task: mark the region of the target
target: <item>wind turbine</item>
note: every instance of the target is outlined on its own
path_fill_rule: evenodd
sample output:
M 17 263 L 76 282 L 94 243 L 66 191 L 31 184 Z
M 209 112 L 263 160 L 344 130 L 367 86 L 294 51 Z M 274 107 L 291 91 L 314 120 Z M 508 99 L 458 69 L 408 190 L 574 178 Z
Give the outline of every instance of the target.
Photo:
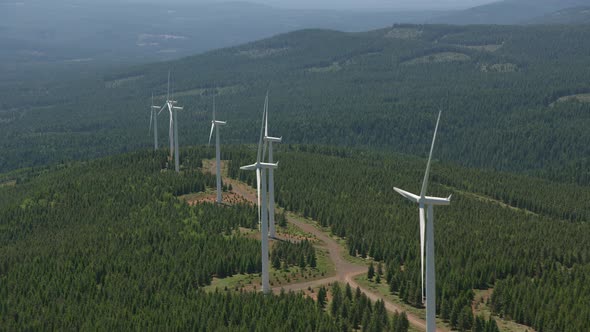
M 269 277 L 269 265 L 268 242 L 268 224 L 267 195 L 266 174 L 265 169 L 273 169 L 278 167 L 278 163 L 265 163 L 261 161 L 263 149 L 263 142 L 264 126 L 266 114 L 263 111 L 263 116 L 258 147 L 256 163 L 240 167 L 241 170 L 255 170 L 257 177 L 257 189 L 259 213 L 259 221 L 261 225 L 261 240 L 262 262 L 262 292 L 266 294 L 270 292 Z
M 170 117 L 169 128 L 170 156 L 170 160 L 175 159 L 175 171 L 179 173 L 179 164 L 178 141 L 178 127 L 176 119 L 176 110 L 183 110 L 183 107 L 174 106 L 178 103 L 170 98 L 170 70 L 168 73 L 168 84 L 166 101 L 164 105 L 157 114 L 161 113 L 166 107 L 169 112 Z
M 215 114 L 215 97 L 213 97 L 213 118 L 211 122 L 211 128 L 209 140 L 209 146 L 210 144 L 214 129 L 216 133 L 216 170 L 217 192 L 217 203 L 222 203 L 221 177 L 220 162 L 220 151 L 219 130 L 219 126 L 225 125 L 227 123 L 224 121 L 217 121 Z
M 436 308 L 435 299 L 435 276 L 434 237 L 434 222 L 433 205 L 450 205 L 451 195 L 445 198 L 426 196 L 432 155 L 441 113 L 441 111 L 439 111 L 429 156 L 420 194 L 419 196 L 395 187 L 394 190 L 409 200 L 419 204 L 420 234 L 421 256 L 421 277 L 423 302 L 424 300 L 424 247 L 426 243 L 426 332 L 434 332 L 436 328 L 435 317 Z M 425 224 L 424 213 L 424 209 L 427 205 L 427 221 Z
M 153 121 L 154 135 L 154 150 L 158 150 L 158 144 L 157 123 L 157 116 L 158 112 L 156 110 L 161 108 L 158 106 L 154 106 L 153 99 L 153 95 L 152 93 L 152 98 L 150 120 L 150 126 L 149 130 L 151 133 L 152 123 Z
M 274 172 L 272 168 L 268 170 L 269 192 L 269 236 L 274 239 L 276 235 L 275 226 L 275 210 L 274 187 Z M 282 138 L 268 136 L 268 90 L 267 92 L 264 107 L 265 118 L 264 131 L 264 143 L 265 145 L 264 152 L 266 152 L 266 146 L 268 143 L 268 162 L 273 164 L 273 142 L 278 143 L 282 142 Z M 264 160 L 264 154 L 263 157 Z

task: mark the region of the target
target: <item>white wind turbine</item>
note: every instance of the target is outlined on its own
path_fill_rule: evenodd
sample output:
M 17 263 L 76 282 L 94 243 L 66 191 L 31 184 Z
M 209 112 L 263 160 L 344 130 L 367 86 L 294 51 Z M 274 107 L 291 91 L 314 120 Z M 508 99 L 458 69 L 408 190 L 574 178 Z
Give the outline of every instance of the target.
M 155 110 L 160 109 L 160 107 L 158 106 L 154 106 L 153 99 L 153 95 L 152 93 L 152 98 L 150 120 L 150 126 L 149 130 L 151 133 L 152 123 L 153 121 L 154 135 L 154 150 L 158 150 L 158 143 L 157 122 L 157 117 L 158 111 Z
M 179 164 L 178 141 L 178 127 L 176 118 L 177 110 L 183 110 L 183 107 L 176 107 L 177 101 L 170 99 L 170 70 L 168 73 L 168 82 L 167 95 L 165 104 L 161 107 L 159 112 L 157 113 L 158 115 L 166 108 L 168 109 L 170 117 L 169 128 L 170 156 L 170 161 L 174 156 L 175 162 L 175 171 L 179 173 Z
M 217 203 L 222 203 L 221 177 L 220 160 L 220 151 L 219 130 L 219 126 L 225 125 L 227 123 L 224 121 L 220 121 L 216 120 L 215 105 L 215 97 L 213 97 L 213 118 L 211 122 L 211 128 L 209 140 L 209 146 L 210 144 L 214 129 L 216 133 L 216 142 L 215 140 L 216 148 L 216 170 L 217 192 Z
M 269 190 L 269 235 L 272 239 L 276 237 L 275 222 L 275 208 L 274 185 L 274 172 L 272 168 L 268 170 L 269 184 L 268 182 Z M 264 140 L 265 146 L 263 156 L 264 161 L 264 154 L 266 151 L 266 144 L 268 144 L 268 162 L 273 164 L 273 142 L 278 143 L 282 142 L 282 138 L 278 137 L 272 137 L 268 135 L 268 90 L 267 92 L 264 107 L 265 120 L 264 129 Z
M 269 275 L 269 264 L 268 241 L 268 224 L 267 195 L 266 174 L 265 169 L 273 169 L 278 167 L 278 163 L 265 163 L 261 161 L 263 149 L 263 140 L 265 117 L 265 112 L 263 112 L 263 118 L 258 147 L 256 163 L 240 167 L 241 170 L 255 170 L 257 177 L 257 191 L 258 197 L 259 219 L 261 226 L 261 240 L 262 262 L 262 292 L 266 293 L 270 292 Z
M 435 271 L 434 242 L 434 222 L 433 205 L 449 205 L 451 197 L 445 198 L 426 196 L 431 160 L 441 113 L 439 111 L 425 174 L 420 194 L 419 196 L 395 187 L 394 190 L 409 200 L 419 204 L 420 231 L 422 294 L 424 302 L 424 247 L 426 243 L 426 332 L 434 332 L 436 328 L 435 317 L 436 308 L 435 299 Z M 427 215 L 427 221 L 425 224 L 424 213 L 424 207 L 428 206 Z

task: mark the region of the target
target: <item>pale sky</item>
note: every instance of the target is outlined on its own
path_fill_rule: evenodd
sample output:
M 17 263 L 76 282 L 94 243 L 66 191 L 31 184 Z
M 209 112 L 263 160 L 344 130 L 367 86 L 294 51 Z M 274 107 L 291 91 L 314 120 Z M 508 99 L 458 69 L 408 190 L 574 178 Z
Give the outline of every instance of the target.
M 259 3 L 284 8 L 309 9 L 319 9 L 342 10 L 354 9 L 357 10 L 394 9 L 463 9 L 497 1 L 499 0 L 244 0 L 169 0 L 165 3 L 185 3 L 238 2 L 250 2 Z M 161 0 L 123 0 L 129 2 L 138 2 L 163 3 Z

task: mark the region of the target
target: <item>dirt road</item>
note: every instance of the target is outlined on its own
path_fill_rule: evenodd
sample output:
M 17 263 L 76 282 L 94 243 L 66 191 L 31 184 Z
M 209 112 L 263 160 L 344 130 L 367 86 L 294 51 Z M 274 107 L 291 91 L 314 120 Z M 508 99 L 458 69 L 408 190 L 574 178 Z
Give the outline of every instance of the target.
M 303 231 L 316 237 L 320 242 L 317 247 L 323 248 L 328 251 L 330 260 L 333 262 L 336 275 L 331 277 L 310 281 L 279 286 L 272 288 L 273 292 L 278 293 L 282 290 L 289 291 L 295 291 L 318 287 L 336 281 L 350 284 L 353 289 L 358 287 L 373 301 L 384 300 L 386 309 L 391 312 L 401 312 L 405 311 L 400 306 L 361 286 L 354 279 L 357 275 L 367 272 L 367 266 L 363 264 L 357 264 L 347 261 L 344 257 L 349 254 L 345 250 L 336 240 L 325 234 L 322 230 L 311 224 L 295 218 L 288 216 L 287 221 L 291 223 Z M 246 184 L 233 179 L 227 178 L 225 164 L 222 160 L 222 171 L 224 183 L 232 185 L 232 191 L 240 195 L 250 202 L 256 204 L 257 198 L 255 190 Z M 406 311 L 407 316 L 410 324 L 421 330 L 425 330 L 426 326 L 425 321 L 417 316 Z M 212 164 L 204 164 L 203 168 L 215 175 L 214 160 Z M 443 329 L 437 327 L 437 331 L 448 331 Z

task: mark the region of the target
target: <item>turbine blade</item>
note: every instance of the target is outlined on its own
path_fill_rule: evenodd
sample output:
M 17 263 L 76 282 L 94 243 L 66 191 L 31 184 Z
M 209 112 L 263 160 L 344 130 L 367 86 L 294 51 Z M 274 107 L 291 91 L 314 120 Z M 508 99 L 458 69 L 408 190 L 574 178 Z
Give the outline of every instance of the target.
M 264 137 L 265 137 L 263 145 L 263 151 L 262 160 L 264 161 L 266 157 L 267 146 L 267 142 L 266 137 L 268 137 L 268 90 L 267 93 L 265 100 L 264 111 L 264 119 L 265 125 L 264 123 L 265 132 Z
M 170 76 L 171 74 L 169 69 L 168 73 L 168 77 L 167 90 L 167 101 L 170 100 Z
M 258 208 L 259 224 L 261 224 L 262 223 L 261 218 L 261 172 L 260 168 L 258 168 L 256 169 L 257 181 L 257 204 Z
M 424 262 L 425 240 L 425 216 L 424 205 L 421 203 L 419 207 L 420 229 L 420 253 L 421 271 L 421 275 L 420 273 L 421 279 L 422 301 L 424 301 Z
M 263 114 L 261 127 L 259 141 L 257 155 L 257 162 L 261 162 L 261 160 L 263 145 L 264 126 L 265 116 L 265 111 L 263 111 Z M 266 101 L 265 104 L 266 106 Z
M 154 112 L 153 105 L 154 107 L 153 98 L 153 92 L 152 95 L 151 99 L 150 116 L 149 132 L 150 135 L 151 133 L 152 123 Z
M 157 114 L 159 115 L 168 105 L 166 104 L 168 103 L 164 104 L 164 106 L 162 106 L 160 110 L 159 110 Z
M 439 123 L 440 118 L 442 111 L 439 111 L 432 142 L 426 169 L 424 178 L 423 182 L 420 196 L 423 197 L 426 195 L 427 188 L 428 184 L 429 175 L 432 155 Z
M 268 126 L 269 108 L 269 94 L 268 90 L 266 95 L 265 102 L 265 137 L 268 137 Z
M 209 146 L 212 138 L 212 135 L 214 131 L 215 126 L 215 122 L 212 122 L 211 131 L 210 130 L 209 142 L 208 144 Z
M 215 100 L 215 96 L 213 96 L 213 121 L 217 120 L 216 119 L 216 109 Z
M 153 110 L 151 110 L 150 115 L 149 133 L 150 135 L 151 133 L 152 124 L 153 118 L 153 114 L 154 114 Z

